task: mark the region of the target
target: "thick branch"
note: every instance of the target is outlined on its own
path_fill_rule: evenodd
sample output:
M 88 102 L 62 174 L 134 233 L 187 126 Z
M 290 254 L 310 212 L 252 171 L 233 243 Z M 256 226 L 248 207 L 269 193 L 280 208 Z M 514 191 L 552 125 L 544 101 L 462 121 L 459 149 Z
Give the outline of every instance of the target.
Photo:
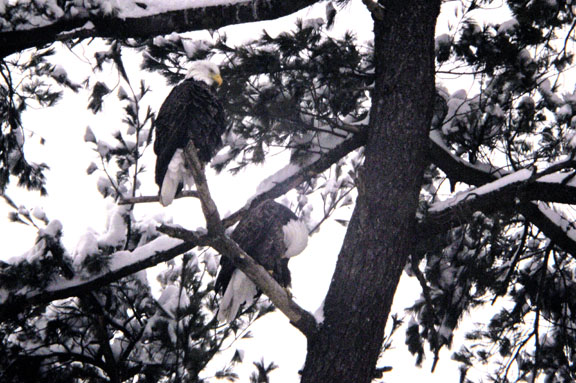
M 140 271 L 171 259 L 189 250 L 198 245 L 203 245 L 201 238 L 197 237 L 198 242 L 185 242 L 174 245 L 174 239 L 167 243 L 166 250 L 157 244 L 164 239 L 161 238 L 131 252 L 123 251 L 115 253 L 111 257 L 113 263 L 121 259 L 120 266 L 106 271 L 87 279 L 76 278 L 64 281 L 58 280 L 52 283 L 45 290 L 12 294 L 4 301 L 0 303 L 0 321 L 13 317 L 24 310 L 28 306 L 46 304 L 54 300 L 82 295 Z
M 507 214 L 514 213 L 520 204 L 526 205 L 530 201 L 544 200 L 548 202 L 576 204 L 576 185 L 564 185 L 558 182 L 546 182 L 546 180 L 534 180 L 531 171 L 526 169 L 499 179 L 475 189 L 465 192 L 461 192 L 450 199 L 432 205 L 424 223 L 420 225 L 421 229 L 429 233 L 439 233 L 469 220 L 476 211 L 481 211 L 486 214 L 491 214 L 498 211 Z M 536 212 L 530 208 L 520 209 L 527 212 Z M 538 219 L 539 223 L 543 223 L 542 219 Z M 513 180 L 507 181 L 508 177 Z
M 39 47 L 55 41 L 77 38 L 83 39 L 95 37 L 116 38 L 146 38 L 174 32 L 182 32 L 211 29 L 217 29 L 228 25 L 267 20 L 271 20 L 291 14 L 315 3 L 318 0 L 294 0 L 290 1 L 276 0 L 269 0 L 263 1 L 244 1 L 233 3 L 172 11 L 154 15 L 134 18 L 108 17 L 93 15 L 78 17 L 71 17 L 67 15 L 51 24 L 35 28 L 5 32 L 0 32 L 0 58 L 4 57 L 31 47 Z
M 544 213 L 533 200 L 563 203 L 576 203 L 575 186 L 570 183 L 566 184 L 562 182 L 551 182 L 548 176 L 534 180 L 534 176 L 531 179 L 489 196 L 473 201 L 466 201 L 459 210 L 454 210 L 450 213 L 433 213 L 417 227 L 420 233 L 425 236 L 431 233 L 438 233 L 452 226 L 458 222 L 464 222 L 474 208 L 487 212 L 493 212 L 500 207 L 499 211 L 507 211 L 515 205 L 517 196 L 519 203 L 516 208 L 523 216 L 542 231 L 548 238 L 568 252 L 576 256 L 576 242 L 553 220 Z M 480 166 L 470 164 L 452 155 L 446 147 L 434 135 L 432 131 L 429 154 L 432 162 L 445 172 L 452 182 L 462 182 L 472 185 L 481 186 L 498 180 L 507 173 L 485 165 Z M 546 169 L 537 176 L 547 175 Z M 569 161 L 565 165 L 571 165 Z
M 185 159 L 187 168 L 191 170 L 197 189 L 206 221 L 210 240 L 210 246 L 217 250 L 222 255 L 229 258 L 235 266 L 241 270 L 267 295 L 277 308 L 286 315 L 294 326 L 307 336 L 311 336 L 316 328 L 316 322 L 313 316 L 295 303 L 288 294 L 269 273 L 240 248 L 237 244 L 226 235 L 215 203 L 211 196 L 204 171 L 204 167 L 198 157 L 194 143 L 190 140 L 185 149 Z
M 318 160 L 303 168 L 295 174 L 287 178 L 270 189 L 251 198 L 244 207 L 235 212 L 222 220 L 225 227 L 229 227 L 242 218 L 243 215 L 253 207 L 266 200 L 276 198 L 284 194 L 314 176 L 321 173 L 345 156 L 354 150 L 364 145 L 366 140 L 366 132 L 361 132 L 348 139 L 337 146 L 333 149 L 323 154 Z

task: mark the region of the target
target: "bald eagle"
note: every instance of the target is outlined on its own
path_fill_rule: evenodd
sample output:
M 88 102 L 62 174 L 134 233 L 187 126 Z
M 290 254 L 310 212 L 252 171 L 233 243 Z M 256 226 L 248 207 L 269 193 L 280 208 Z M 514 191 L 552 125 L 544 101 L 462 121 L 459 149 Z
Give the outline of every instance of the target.
M 186 167 L 184 157 L 184 149 L 191 139 L 197 149 L 200 161 L 207 164 L 222 145 L 221 137 L 225 130 L 225 119 L 222 105 L 212 87 L 213 84 L 221 85 L 222 81 L 218 66 L 208 61 L 195 61 L 191 65 L 185 79 L 178 85 L 174 87 L 162 105 L 155 121 L 156 137 L 154 144 L 154 151 L 157 156 L 155 175 L 155 180 L 160 189 L 159 198 L 162 205 L 166 206 L 172 203 L 175 196 L 184 186 L 193 184 L 193 179 L 190 172 Z
M 239 223 L 231 235 L 232 239 L 249 255 L 271 273 L 278 283 L 284 287 L 290 286 L 291 276 L 288 267 L 288 262 L 290 258 L 302 252 L 307 245 L 308 237 L 308 231 L 305 224 L 288 208 L 271 200 L 262 203 L 252 210 Z M 221 267 L 215 286 L 216 292 L 223 293 L 218 316 L 219 322 L 232 322 L 236 317 L 241 304 L 251 304 L 258 292 L 253 282 L 242 272 L 236 268 L 228 258 L 222 256 L 220 261 Z

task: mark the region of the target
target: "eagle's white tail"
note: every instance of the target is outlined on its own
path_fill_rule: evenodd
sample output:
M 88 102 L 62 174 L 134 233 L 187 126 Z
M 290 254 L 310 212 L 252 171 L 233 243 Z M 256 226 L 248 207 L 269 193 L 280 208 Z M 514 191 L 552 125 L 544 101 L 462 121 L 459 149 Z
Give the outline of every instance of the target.
M 237 269 L 233 273 L 229 283 L 221 301 L 217 318 L 221 322 L 231 323 L 236 317 L 240 306 L 245 303 L 250 306 L 257 292 L 255 284 L 242 272 Z
M 178 188 L 180 184 L 189 186 L 193 185 L 193 180 L 185 166 L 185 161 L 182 149 L 177 149 L 174 154 L 169 164 L 164 177 L 160 193 L 160 201 L 163 206 L 167 206 L 171 204 L 176 195 Z

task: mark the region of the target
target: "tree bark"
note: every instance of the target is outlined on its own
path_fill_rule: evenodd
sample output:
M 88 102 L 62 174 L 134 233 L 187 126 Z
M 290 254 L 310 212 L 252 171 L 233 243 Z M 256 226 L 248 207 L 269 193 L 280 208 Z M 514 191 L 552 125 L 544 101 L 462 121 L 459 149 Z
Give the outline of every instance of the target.
M 426 164 L 427 137 L 434 103 L 434 31 L 440 4 L 440 0 L 388 0 L 382 3 L 380 18 L 375 20 L 375 52 L 376 80 L 364 163 L 359 184 L 357 203 L 339 257 L 324 307 L 324 321 L 316 335 L 308 339 L 308 352 L 301 382 L 342 382 L 369 383 L 372 379 L 381 348 L 385 326 L 402 270 L 413 245 L 413 231 L 422 177 Z

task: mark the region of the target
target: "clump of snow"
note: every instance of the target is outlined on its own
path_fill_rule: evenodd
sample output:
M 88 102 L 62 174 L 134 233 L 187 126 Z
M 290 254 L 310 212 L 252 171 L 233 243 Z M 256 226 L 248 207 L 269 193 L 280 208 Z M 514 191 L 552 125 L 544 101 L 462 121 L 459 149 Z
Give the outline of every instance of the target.
M 205 40 L 198 40 L 182 39 L 182 44 L 188 58 L 190 58 L 194 57 L 195 53 L 200 50 L 201 51 L 207 50 L 211 48 L 211 43 Z
M 519 53 L 518 58 L 519 62 L 525 67 L 532 63 L 534 61 L 531 54 L 530 53 L 527 49 L 522 49 Z
M 443 135 L 449 135 L 456 132 L 460 129 L 460 124 L 465 121 L 466 117 L 471 110 L 469 100 L 467 100 L 467 93 L 464 89 L 460 89 L 451 95 L 447 102 L 448 110 L 442 129 Z
M 43 229 L 40 229 L 39 234 L 41 235 L 45 235 L 53 237 L 57 237 L 61 233 L 62 229 L 62 223 L 58 220 L 54 220 L 50 221 L 48 225 Z
M 324 308 L 325 300 L 323 300 L 321 304 L 318 308 L 313 314 L 313 315 L 316 320 L 317 324 L 322 324 L 325 318 L 324 315 Z
M 84 141 L 86 142 L 90 142 L 97 143 L 96 137 L 95 136 L 92 130 L 89 126 L 87 126 L 85 132 L 84 137 Z
M 551 85 L 549 80 L 547 79 L 541 83 L 539 84 L 538 89 L 541 94 L 547 102 L 557 107 L 562 105 L 563 103 L 562 99 L 556 94 L 552 91 Z
M 164 290 L 157 301 L 164 311 L 173 317 L 175 317 L 178 309 L 181 309 L 186 307 L 190 304 L 190 300 L 185 290 L 175 285 L 168 285 Z
M 277 184 L 282 182 L 294 175 L 301 169 L 297 164 L 290 163 L 272 175 L 266 178 L 259 184 L 257 188 L 256 195 L 261 194 L 273 188 Z
M 323 26 L 325 22 L 323 18 L 311 18 L 303 20 L 302 21 L 302 29 L 304 29 L 311 28 L 315 30 L 319 29 Z
M 64 81 L 67 77 L 67 73 L 65 69 L 60 65 L 55 65 L 52 69 L 52 75 L 57 79 L 61 81 Z
M 126 237 L 127 225 L 124 217 L 129 213 L 129 207 L 127 206 L 114 206 L 109 212 L 106 225 L 107 226 L 106 231 L 98 240 L 98 244 L 102 247 L 117 247 L 123 244 Z
M 572 116 L 573 110 L 572 112 L 572 108 L 569 104 L 565 104 L 556 110 L 556 117 L 558 121 L 565 121 L 569 120 Z
M 106 143 L 102 141 L 100 141 L 98 142 L 97 151 L 101 157 L 106 157 L 109 153 L 111 149 L 111 147 Z
M 75 268 L 80 270 L 80 267 L 84 261 L 88 256 L 96 254 L 99 252 L 98 241 L 94 232 L 90 230 L 82 235 L 79 239 L 73 254 L 74 261 L 73 262 Z
M 111 192 L 113 190 L 113 186 L 109 178 L 104 176 L 100 176 L 97 182 L 97 188 L 100 193 L 104 196 L 108 196 Z
M 37 206 L 32 209 L 32 216 L 40 220 L 45 221 L 47 220 L 47 218 L 46 214 L 42 208 L 42 207 Z

